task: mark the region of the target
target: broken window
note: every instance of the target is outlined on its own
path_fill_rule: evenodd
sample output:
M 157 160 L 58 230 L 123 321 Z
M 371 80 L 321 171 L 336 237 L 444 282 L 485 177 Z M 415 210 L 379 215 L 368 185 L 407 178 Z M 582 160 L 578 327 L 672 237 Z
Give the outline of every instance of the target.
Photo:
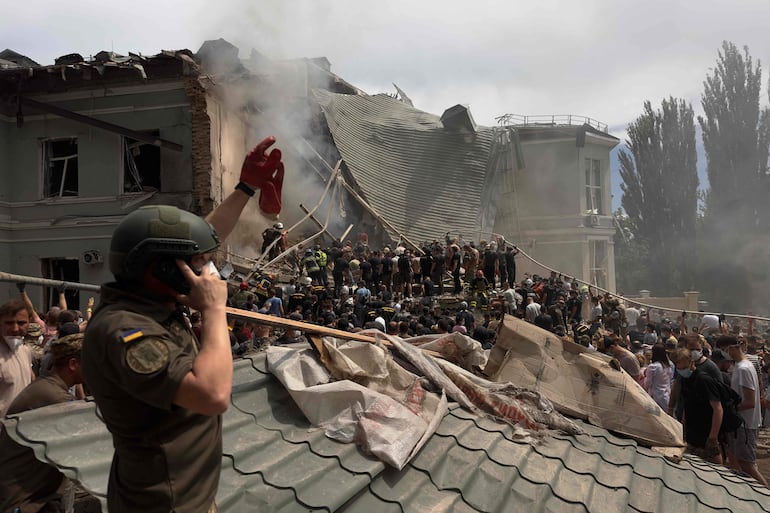
M 78 196 L 78 142 L 76 137 L 71 138 L 46 140 L 43 144 L 44 154 L 44 197 L 49 198 L 53 197 Z
M 160 147 L 124 136 L 123 141 L 124 164 L 123 181 L 123 192 L 148 192 L 161 190 L 160 171 Z M 159 130 L 146 132 L 155 137 L 159 137 Z
M 608 250 L 607 241 L 603 240 L 589 240 L 589 264 L 590 280 L 593 285 L 599 288 L 607 289 L 608 281 L 607 283 L 608 273 L 607 265 L 608 261 Z
M 601 175 L 600 168 L 600 160 L 596 159 L 585 159 L 585 178 L 586 204 L 587 214 L 603 215 Z

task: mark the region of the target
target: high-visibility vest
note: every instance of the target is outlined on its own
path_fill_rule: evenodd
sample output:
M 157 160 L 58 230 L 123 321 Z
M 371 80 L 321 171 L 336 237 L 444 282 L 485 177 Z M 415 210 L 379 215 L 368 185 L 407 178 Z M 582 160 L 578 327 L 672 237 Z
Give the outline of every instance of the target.
M 320 267 L 326 267 L 327 265 L 327 254 L 323 251 L 319 249 L 319 250 L 316 251 L 316 258 L 317 262 Z

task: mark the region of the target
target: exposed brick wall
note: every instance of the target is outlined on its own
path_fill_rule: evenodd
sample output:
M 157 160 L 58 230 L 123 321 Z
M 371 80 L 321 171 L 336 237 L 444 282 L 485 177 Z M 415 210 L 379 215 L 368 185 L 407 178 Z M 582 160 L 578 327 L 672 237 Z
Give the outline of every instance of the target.
M 192 162 L 193 184 L 192 196 L 199 214 L 204 216 L 210 213 L 215 206 L 212 196 L 212 186 L 211 123 L 207 111 L 206 93 L 197 76 L 185 77 L 185 91 L 190 101 L 192 130 L 191 139 L 192 146 L 191 150 Z

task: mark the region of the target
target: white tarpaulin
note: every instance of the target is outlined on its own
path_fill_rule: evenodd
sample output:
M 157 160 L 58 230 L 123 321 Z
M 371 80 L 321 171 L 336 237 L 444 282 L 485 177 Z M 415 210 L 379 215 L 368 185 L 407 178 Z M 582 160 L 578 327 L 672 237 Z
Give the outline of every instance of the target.
M 268 368 L 284 385 L 305 416 L 311 423 L 324 429 L 328 437 L 346 443 L 355 442 L 365 451 L 400 470 L 414 456 L 435 431 L 448 409 L 446 396 L 427 392 L 419 378 L 395 364 L 387 351 L 376 345 L 364 342 L 325 338 L 324 343 L 333 363 L 334 378 L 319 362 L 311 350 L 282 347 L 271 347 L 267 350 Z
M 456 363 L 463 368 L 469 371 L 479 368 L 483 369 L 487 362 L 487 353 L 482 349 L 481 343 L 470 337 L 457 332 L 437 335 L 427 335 L 405 339 L 409 344 L 420 347 L 421 349 L 433 351 L 441 354 L 448 360 Z

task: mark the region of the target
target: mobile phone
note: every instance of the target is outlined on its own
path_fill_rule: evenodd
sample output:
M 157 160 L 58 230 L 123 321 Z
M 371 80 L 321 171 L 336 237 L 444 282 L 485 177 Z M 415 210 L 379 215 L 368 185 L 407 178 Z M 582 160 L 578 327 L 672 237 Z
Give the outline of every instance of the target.
M 176 263 L 176 258 L 170 257 L 160 259 L 153 270 L 153 275 L 163 283 L 167 285 L 179 293 L 186 295 L 190 293 L 190 286 Z M 193 257 L 186 257 L 183 259 L 189 266 Z M 200 270 L 192 269 L 196 275 L 200 275 Z

